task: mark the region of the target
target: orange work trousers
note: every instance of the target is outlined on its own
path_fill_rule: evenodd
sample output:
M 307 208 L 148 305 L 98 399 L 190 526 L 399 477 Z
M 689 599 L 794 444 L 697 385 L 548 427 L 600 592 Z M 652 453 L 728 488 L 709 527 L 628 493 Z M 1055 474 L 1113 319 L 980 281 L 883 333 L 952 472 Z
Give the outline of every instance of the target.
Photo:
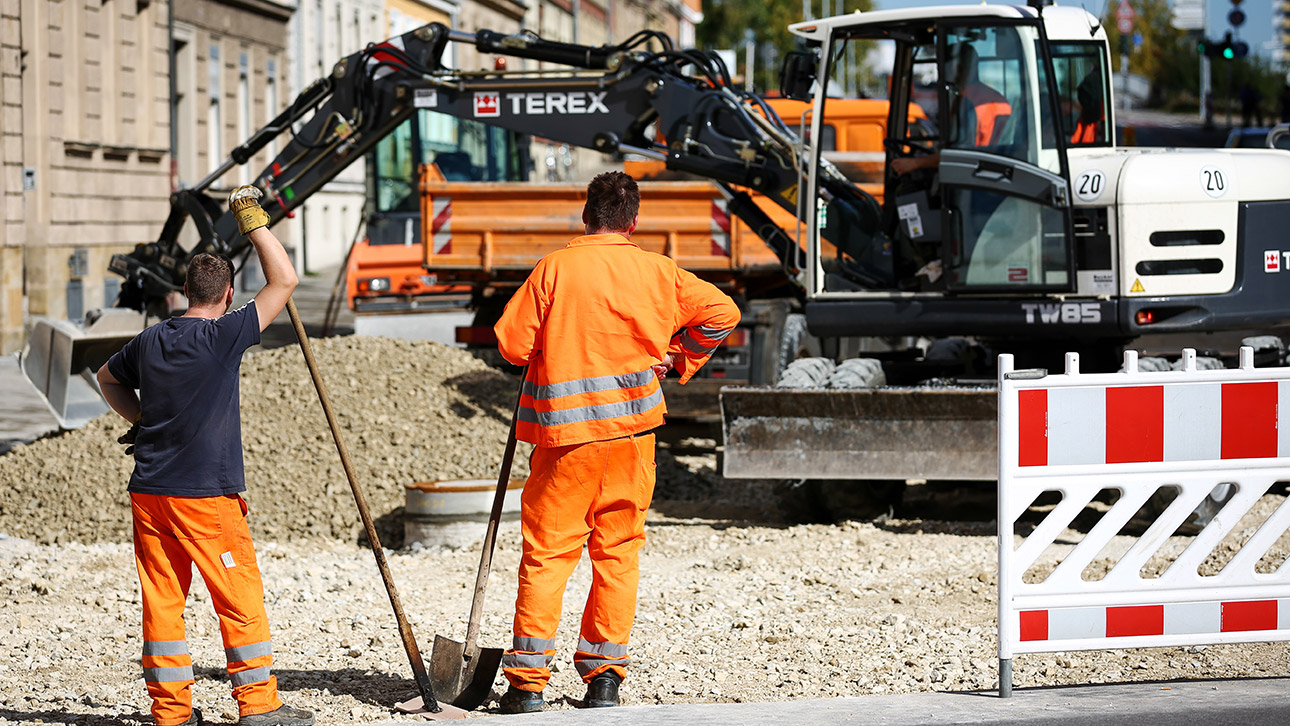
M 183 614 L 194 564 L 205 580 L 219 621 L 227 662 L 227 670 L 241 716 L 265 713 L 280 708 L 275 677 L 271 675 L 272 651 L 268 621 L 263 602 L 263 586 L 246 520 L 247 506 L 239 495 L 191 498 L 131 493 L 135 554 L 142 592 L 144 638 L 142 664 L 156 725 L 169 726 L 186 722 L 191 714 L 192 661 L 185 636 Z
M 551 676 L 549 667 L 555 653 L 554 641 L 561 614 L 564 589 L 586 546 L 592 563 L 593 577 L 582 620 L 579 644 L 574 655 L 575 667 L 585 682 L 610 669 L 623 678 L 629 663 L 627 644 L 634 619 L 639 577 L 639 551 L 645 542 L 644 523 L 655 485 L 654 434 L 645 434 L 564 447 L 535 447 L 530 457 L 531 473 L 523 491 L 521 516 L 523 547 L 513 633 L 513 647 L 505 653 L 501 665 L 510 684 L 521 690 L 542 692 Z

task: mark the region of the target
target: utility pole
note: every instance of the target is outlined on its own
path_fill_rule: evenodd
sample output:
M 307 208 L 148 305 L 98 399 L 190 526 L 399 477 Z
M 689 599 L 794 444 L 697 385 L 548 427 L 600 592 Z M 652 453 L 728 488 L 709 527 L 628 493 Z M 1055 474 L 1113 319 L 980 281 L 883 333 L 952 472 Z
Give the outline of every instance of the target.
M 1121 80 L 1122 86 L 1123 108 L 1126 112 L 1130 109 L 1131 101 L 1129 91 L 1129 65 L 1136 14 L 1128 0 L 1120 0 L 1116 12 L 1117 28 L 1119 32 L 1121 57 Z

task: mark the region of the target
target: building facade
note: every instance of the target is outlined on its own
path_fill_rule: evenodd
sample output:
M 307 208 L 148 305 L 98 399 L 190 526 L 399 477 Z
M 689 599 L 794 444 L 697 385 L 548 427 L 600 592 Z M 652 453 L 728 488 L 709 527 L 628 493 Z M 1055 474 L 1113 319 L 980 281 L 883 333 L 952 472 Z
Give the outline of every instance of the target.
M 267 109 L 279 105 L 272 97 L 286 83 L 286 23 L 292 7 L 267 0 L 175 0 L 173 34 L 175 45 L 175 100 L 171 105 L 168 39 L 171 35 L 169 6 L 160 0 L 4 0 L 0 7 L 4 27 L 0 39 L 0 127 L 4 223 L 0 228 L 0 352 L 10 352 L 23 345 L 25 321 L 32 315 L 77 320 L 93 309 L 113 305 L 121 279 L 106 270 L 111 255 L 155 240 L 169 211 L 168 197 L 174 184 L 192 185 L 218 166 L 233 146 L 269 118 Z M 247 179 L 249 172 L 232 171 L 214 187 L 215 194 Z M 171 113 L 177 118 L 177 149 L 171 160 Z
M 91 310 L 114 304 L 121 279 L 106 270 L 111 255 L 155 240 L 168 213 L 171 189 L 195 185 L 218 167 L 234 148 L 275 116 L 308 84 L 329 72 L 336 61 L 368 44 L 435 21 L 469 32 L 485 28 L 508 34 L 530 29 L 550 39 L 596 45 L 616 42 L 644 28 L 659 29 L 686 46 L 693 44 L 694 26 L 701 18 L 699 0 L 174 0 L 173 19 L 166 0 L 0 0 L 0 190 L 5 210 L 0 232 L 0 354 L 20 348 L 31 315 L 78 320 Z M 303 272 L 321 271 L 341 264 L 363 217 L 366 203 L 365 162 L 359 161 L 277 228 Z M 611 157 L 538 139 L 532 144 L 536 180 L 583 179 L 616 163 Z M 214 196 L 254 179 L 280 150 L 283 139 L 261 151 L 250 164 L 226 172 L 209 189 Z M 463 69 L 493 68 L 495 59 L 455 42 L 448 62 Z M 510 59 L 512 69 L 527 66 Z
M 125 250 L 157 233 L 168 210 L 169 174 L 167 96 L 166 9 L 164 4 L 87 0 L 7 0 L 3 4 L 3 79 L 2 102 L 4 224 L 0 231 L 0 351 L 12 351 L 23 343 L 24 313 L 76 318 L 115 299 L 117 281 L 108 278 L 107 263 L 112 253 Z
M 544 38 L 595 46 L 617 43 L 642 30 L 656 30 L 664 33 L 682 48 L 694 47 L 695 27 L 702 19 L 701 0 L 536 0 L 530 5 L 526 24 Z M 553 141 L 535 139 L 531 149 L 537 181 L 587 181 L 595 174 L 621 166 L 613 156 L 586 149 L 578 149 Z
M 388 20 L 385 0 L 299 0 L 299 4 L 289 24 L 288 51 L 291 59 L 287 85 L 288 93 L 278 100 L 276 113 L 286 108 L 296 96 L 317 79 L 327 76 L 339 60 L 387 37 Z M 274 230 L 285 230 L 284 237 L 295 241 L 297 268 L 303 272 L 313 272 L 341 264 L 363 218 L 365 195 L 365 160 L 359 159 L 295 210 L 295 216 L 278 224 Z

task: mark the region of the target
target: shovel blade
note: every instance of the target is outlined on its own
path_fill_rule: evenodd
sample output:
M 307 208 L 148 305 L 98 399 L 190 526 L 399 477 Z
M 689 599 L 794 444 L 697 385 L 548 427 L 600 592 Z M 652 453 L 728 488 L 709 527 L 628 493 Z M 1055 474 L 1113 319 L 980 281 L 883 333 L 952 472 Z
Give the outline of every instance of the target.
M 419 695 L 409 700 L 396 704 L 395 708 L 398 712 L 421 715 L 432 721 L 465 719 L 466 711 L 447 703 L 439 702 L 440 711 L 436 713 L 432 712 L 425 708 L 423 700 Z
M 428 673 L 436 695 L 444 702 L 468 711 L 478 708 L 486 701 L 490 693 L 500 666 L 503 650 L 498 648 L 480 648 L 469 658 L 463 643 L 436 635 L 433 647 Z

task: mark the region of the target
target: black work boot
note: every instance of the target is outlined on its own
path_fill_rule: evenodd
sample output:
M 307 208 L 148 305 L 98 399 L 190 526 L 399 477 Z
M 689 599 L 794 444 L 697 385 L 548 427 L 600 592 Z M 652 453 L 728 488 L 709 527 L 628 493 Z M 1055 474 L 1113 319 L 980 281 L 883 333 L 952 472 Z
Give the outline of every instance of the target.
M 315 720 L 313 712 L 307 710 L 293 708 L 284 704 L 277 709 L 266 713 L 242 716 L 238 722 L 238 726 L 312 726 Z
M 204 722 L 202 714 L 198 708 L 195 707 L 191 710 L 189 719 L 178 726 L 203 726 Z
M 583 702 L 584 708 L 616 707 L 620 705 L 619 686 L 623 678 L 613 671 L 607 671 L 594 677 L 589 683 Z
M 544 699 L 541 691 L 525 691 L 509 685 L 507 690 L 499 701 L 499 709 L 502 713 L 509 714 L 530 713 L 543 711 L 545 707 Z

